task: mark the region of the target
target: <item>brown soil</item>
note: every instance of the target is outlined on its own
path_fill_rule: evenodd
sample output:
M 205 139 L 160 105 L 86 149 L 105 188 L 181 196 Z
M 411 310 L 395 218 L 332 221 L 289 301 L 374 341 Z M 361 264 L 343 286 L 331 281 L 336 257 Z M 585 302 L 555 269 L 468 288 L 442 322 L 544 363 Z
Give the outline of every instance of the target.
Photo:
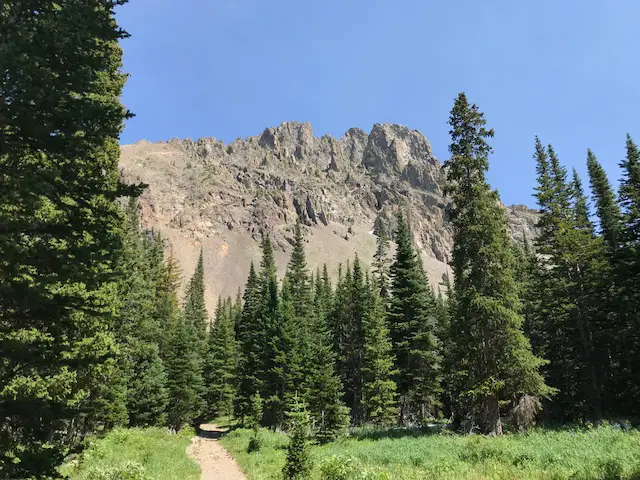
M 201 468 L 201 480 L 245 480 L 246 477 L 229 452 L 220 445 L 219 439 L 227 431 L 215 425 L 211 424 L 202 424 L 200 433 L 193 440 L 187 451 L 189 455 L 198 463 Z

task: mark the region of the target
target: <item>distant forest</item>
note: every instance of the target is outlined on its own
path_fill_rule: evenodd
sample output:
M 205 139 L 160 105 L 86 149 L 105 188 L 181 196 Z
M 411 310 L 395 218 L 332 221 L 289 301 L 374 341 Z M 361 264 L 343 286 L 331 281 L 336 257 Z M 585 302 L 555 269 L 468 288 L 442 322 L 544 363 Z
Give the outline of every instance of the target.
M 122 425 L 184 427 L 217 416 L 234 416 L 244 423 L 284 429 L 291 405 L 309 412 L 313 434 L 320 443 L 338 438 L 349 425 L 419 425 L 449 419 L 459 431 L 499 435 L 507 427 L 523 431 L 537 422 L 560 423 L 638 418 L 640 411 L 640 257 L 640 152 L 629 136 L 617 193 L 592 151 L 587 154 L 590 197 L 575 170 L 569 175 L 552 148 L 535 139 L 532 156 L 537 168 L 538 238 L 515 245 L 507 230 L 507 220 L 498 195 L 486 182 L 493 133 L 478 108 L 460 93 L 449 115 L 451 158 L 445 162 L 453 232 L 452 276 L 432 289 L 412 242 L 410 222 L 399 207 L 396 218 L 376 220 L 377 251 L 372 265 L 346 258 L 334 285 L 325 269 L 313 272 L 306 266 L 302 226 L 297 222 L 291 258 L 284 279 L 277 278 L 269 232 L 263 233 L 261 265 L 252 265 L 242 296 L 219 300 L 214 316 L 204 308 L 205 281 L 202 254 L 183 296 L 179 290 L 181 271 L 158 232 L 141 231 L 137 198 L 146 186 L 122 184 L 118 170 L 118 139 L 129 113 L 119 100 L 125 82 L 119 40 L 127 36 L 115 23 L 113 8 L 124 1 L 68 0 L 63 10 L 57 2 L 40 2 L 38 9 L 16 1 L 0 9 L 1 36 L 0 169 L 0 473 L 3 478 L 52 478 L 66 455 L 81 448 L 84 437 Z

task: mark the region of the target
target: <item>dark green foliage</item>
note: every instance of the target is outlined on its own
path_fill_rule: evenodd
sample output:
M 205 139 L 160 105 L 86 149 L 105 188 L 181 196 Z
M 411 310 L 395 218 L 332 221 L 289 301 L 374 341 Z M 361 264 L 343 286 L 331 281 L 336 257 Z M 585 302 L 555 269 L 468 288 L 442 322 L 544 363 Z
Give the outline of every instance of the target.
M 436 303 L 412 244 L 411 233 L 403 215 L 399 213 L 397 219 L 396 243 L 397 247 L 394 261 L 391 267 L 391 299 L 388 314 L 388 320 L 397 372 L 396 380 L 400 401 L 400 421 L 405 422 L 412 420 L 421 421 L 435 414 L 439 403 L 441 366 L 438 342 L 435 336 L 436 324 Z
M 207 328 L 209 321 L 205 303 L 204 266 L 203 252 L 201 250 L 193 276 L 191 278 L 187 287 L 186 296 L 184 307 L 184 314 L 186 322 L 193 328 L 196 342 L 194 347 L 200 354 L 203 359 L 206 355 L 207 349 Z
M 292 332 L 293 346 L 289 359 L 290 364 L 287 368 L 291 384 L 290 393 L 299 394 L 308 406 L 314 431 L 319 441 L 326 441 L 337 437 L 348 423 L 348 412 L 342 401 L 342 385 L 335 369 L 335 359 L 326 316 L 329 300 L 329 285 L 320 278 L 314 283 L 307 269 L 301 227 L 297 222 L 295 229 L 295 243 L 285 278 L 286 283 L 283 289 L 283 298 L 290 306 L 286 315 L 295 328 Z M 319 309 L 313 308 L 315 303 Z
M 386 322 L 386 316 L 383 301 L 378 291 L 379 285 L 367 285 L 369 292 L 368 304 L 363 319 L 363 350 L 362 369 L 363 421 L 377 425 L 390 425 L 396 422 L 398 417 L 396 395 L 396 384 L 392 377 L 396 374 L 394 370 L 394 360 L 391 341 Z
M 170 254 L 159 290 L 160 296 L 160 308 L 169 323 L 166 334 L 167 338 L 163 343 L 163 359 L 165 363 L 167 374 L 167 387 L 169 394 L 169 403 L 167 409 L 167 422 L 170 427 L 177 430 L 186 425 L 192 425 L 205 410 L 205 402 L 203 398 L 205 387 L 202 372 L 203 367 L 200 353 L 194 346 L 198 345 L 198 334 L 192 323 L 186 320 L 183 313 L 179 309 L 176 289 L 179 281 L 179 274 L 173 255 Z
M 303 402 L 296 397 L 293 402 L 290 409 L 287 413 L 288 433 L 289 431 L 290 441 L 287 447 L 286 463 L 283 469 L 283 478 L 287 480 L 303 480 L 308 478 L 311 472 L 312 462 L 309 451 L 310 421 L 309 415 Z
M 208 338 L 208 354 L 205 364 L 204 378 L 207 394 L 207 409 L 210 414 L 216 416 L 232 416 L 236 392 L 236 379 L 237 357 L 235 334 L 235 324 L 237 315 L 230 297 L 223 302 L 219 300 L 214 323 L 210 326 Z
M 118 169 L 119 137 L 124 119 L 130 115 L 118 100 L 125 82 L 118 40 L 127 36 L 114 21 L 115 2 L 100 0 L 63 0 L 55 2 L 4 2 L 0 11 L 1 35 L 0 62 L 2 66 L 0 114 L 0 245 L 2 257 L 0 264 L 0 409 L 3 418 L 0 428 L 0 476 L 7 478 L 47 478 L 69 449 L 87 432 L 107 425 L 112 406 L 100 401 L 106 385 L 115 373 L 117 348 L 112 333 L 118 308 L 115 257 L 121 247 L 122 219 L 117 197 L 137 193 L 120 182 Z
M 607 273 L 607 265 L 602 240 L 596 237 L 589 215 L 588 206 L 579 177 L 574 173 L 572 183 L 568 184 L 566 172 L 551 147 L 545 151 L 537 139 L 535 157 L 537 162 L 538 178 L 537 198 L 540 206 L 542 233 L 536 241 L 539 267 L 534 270 L 531 298 L 533 308 L 528 326 L 536 352 L 551 361 L 544 370 L 550 385 L 560 390 L 557 396 L 550 404 L 547 415 L 558 418 L 600 418 L 603 414 L 603 387 L 610 355 L 607 351 L 606 323 L 602 308 L 606 302 L 605 290 Z
M 252 262 L 244 293 L 244 303 L 242 313 L 236 325 L 236 339 L 238 343 L 238 393 L 235 406 L 235 415 L 242 420 L 249 414 L 252 396 L 261 390 L 260 380 L 259 376 L 263 345 L 260 340 L 261 326 L 260 312 L 262 304 L 259 280 Z
M 388 257 L 389 245 L 389 233 L 386 226 L 384 217 L 378 216 L 374 224 L 374 230 L 377 240 L 373 264 L 374 284 L 377 288 L 384 305 L 387 306 L 390 295 L 390 261 Z
M 485 140 L 493 136 L 493 131 L 486 128 L 486 121 L 476 106 L 468 103 L 466 96 L 462 93 L 457 98 L 451 113 L 450 121 L 452 142 L 450 146 L 451 159 L 446 162 L 448 185 L 447 190 L 455 203 L 450 216 L 454 232 L 453 265 L 455 280 L 455 313 L 452 319 L 453 357 L 456 388 L 461 401 L 456 407 L 458 419 L 465 417 L 479 426 L 484 433 L 501 433 L 500 402 L 527 394 L 546 397 L 552 393 L 539 372 L 544 361 L 533 355 L 528 339 L 523 334 L 519 288 L 514 276 L 515 262 L 507 230 L 507 221 L 496 192 L 491 190 L 485 179 L 491 148 Z
M 166 408 L 169 400 L 166 386 L 167 378 L 164 364 L 160 358 L 157 344 L 152 343 L 141 340 L 134 339 L 129 346 L 128 362 L 129 366 L 126 402 L 130 425 L 143 427 L 152 426 L 160 426 L 166 424 Z
M 636 366 L 640 365 L 640 331 L 637 320 L 640 309 L 640 256 L 638 250 L 640 243 L 640 151 L 629 135 L 627 135 L 626 150 L 626 158 L 620 163 L 623 173 L 619 190 L 619 198 L 622 211 L 622 246 L 618 255 L 618 268 L 616 275 L 618 282 L 619 300 L 616 305 L 616 309 L 621 317 L 619 341 L 622 354 L 620 358 L 620 388 L 625 392 L 621 399 L 621 410 L 632 412 L 636 415 L 640 414 L 637 400 L 640 395 L 640 369 Z

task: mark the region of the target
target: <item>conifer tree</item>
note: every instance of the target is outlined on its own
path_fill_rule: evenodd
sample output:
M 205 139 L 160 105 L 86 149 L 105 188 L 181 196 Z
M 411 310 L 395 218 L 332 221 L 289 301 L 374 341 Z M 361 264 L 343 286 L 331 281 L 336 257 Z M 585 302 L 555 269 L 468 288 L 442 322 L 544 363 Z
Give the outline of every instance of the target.
M 130 349 L 128 361 L 129 366 L 126 402 L 129 420 L 129 425 L 138 427 L 161 426 L 166 424 L 166 410 L 168 403 L 167 376 L 164 364 L 160 358 L 158 345 L 141 339 L 133 339 Z
M 619 190 L 619 200 L 622 210 L 622 230 L 621 234 L 622 244 L 619 256 L 620 262 L 616 276 L 619 280 L 620 291 L 620 299 L 618 306 L 622 320 L 620 328 L 620 349 L 622 353 L 620 360 L 620 379 L 621 387 L 624 391 L 621 409 L 626 412 L 639 413 L 637 398 L 640 396 L 640 372 L 637 367 L 640 363 L 640 330 L 637 323 L 637 313 L 640 308 L 640 255 L 637 248 L 640 243 L 640 150 L 629 135 L 627 135 L 626 148 L 626 157 L 620 164 L 623 173 Z
M 374 277 L 374 285 L 378 288 L 380 296 L 384 305 L 388 303 L 390 292 L 390 261 L 388 257 L 389 245 L 389 237 L 383 216 L 377 216 L 374 226 L 374 233 L 377 239 L 376 246 L 376 252 L 374 255 L 373 269 Z
M 207 347 L 207 326 L 209 322 L 205 301 L 204 266 L 203 252 L 201 249 L 194 273 L 187 286 L 186 297 L 184 304 L 184 314 L 187 324 L 191 325 L 194 330 L 196 342 L 194 346 L 202 358 L 206 357 Z
M 261 325 L 260 312 L 262 304 L 262 299 L 260 293 L 260 283 L 252 261 L 244 293 L 244 303 L 242 313 L 236 327 L 236 339 L 238 343 L 238 371 L 237 375 L 238 389 L 235 406 L 235 416 L 242 420 L 250 414 L 251 397 L 262 390 L 260 382 L 260 362 L 263 357 L 262 352 L 263 346 L 260 341 L 259 335 L 261 331 Z
M 204 384 L 202 374 L 202 365 L 199 352 L 193 348 L 197 339 L 191 324 L 185 318 L 181 311 L 172 326 L 167 344 L 166 360 L 167 376 L 167 388 L 169 392 L 169 403 L 167 409 L 167 422 L 170 427 L 178 430 L 187 425 L 192 425 L 204 411 L 205 405 L 203 399 Z
M 359 260 L 356 254 L 352 269 L 348 273 L 349 287 L 346 293 L 346 299 L 345 310 L 342 314 L 342 342 L 339 360 L 341 364 L 340 372 L 345 392 L 345 402 L 351 411 L 352 421 L 356 424 L 363 422 L 364 412 L 362 402 L 362 362 L 364 354 L 364 341 L 363 322 L 368 306 L 369 292 L 365 283 L 365 277 Z
M 165 421 L 165 409 L 167 404 L 166 373 L 160 355 L 158 345 L 161 328 L 156 317 L 156 292 L 159 280 L 158 275 L 164 259 L 155 256 L 154 245 L 144 239 L 139 223 L 139 214 L 137 200 L 132 197 L 126 210 L 123 248 L 118 264 L 122 277 L 119 290 L 119 296 L 122 300 L 116 332 L 122 358 L 119 371 L 126 394 L 122 396 L 128 410 L 129 424 L 135 426 L 162 425 Z
M 214 323 L 210 325 L 208 340 L 208 354 L 205 372 L 205 380 L 206 384 L 208 409 L 210 414 L 218 416 L 229 416 L 233 414 L 234 403 L 236 394 L 236 378 L 237 358 L 235 332 L 235 311 L 230 297 L 223 302 L 219 300 Z
M 283 478 L 286 480 L 304 480 L 308 478 L 311 472 L 312 462 L 309 450 L 310 422 L 309 414 L 303 401 L 295 397 L 287 414 L 290 439 L 287 449 L 286 461 L 283 471 Z
M 486 433 L 502 434 L 499 402 L 526 394 L 545 397 L 552 393 L 539 371 L 544 362 L 533 354 L 529 343 L 522 330 L 521 306 L 514 274 L 514 260 L 507 228 L 507 220 L 496 192 L 491 190 L 485 179 L 491 148 L 485 140 L 493 136 L 493 131 L 486 128 L 486 121 L 476 105 L 470 105 L 462 92 L 457 98 L 450 117 L 452 143 L 450 147 L 451 159 L 446 162 L 448 186 L 446 191 L 452 196 L 453 204 L 451 219 L 454 234 L 453 265 L 456 294 L 456 309 L 451 328 L 455 335 L 453 347 L 461 398 L 468 400 L 456 414 L 469 416 Z
M 118 306 L 114 259 L 121 247 L 121 214 L 116 198 L 139 193 L 121 183 L 118 170 L 119 136 L 128 113 L 119 100 L 127 76 L 121 72 L 122 53 L 117 41 L 128 36 L 115 22 L 115 3 L 98 0 L 66 0 L 55 2 L 5 2 L 0 12 L 2 29 L 0 127 L 0 248 L 3 260 L 0 266 L 0 409 L 3 419 L 0 431 L 0 476 L 7 478 L 45 478 L 56 475 L 55 469 L 67 451 L 92 429 L 105 427 L 105 420 L 96 401 L 115 371 L 117 350 L 112 333 Z
M 591 150 L 588 150 L 587 164 L 592 192 L 594 196 L 596 209 L 599 220 L 601 234 L 608 249 L 611 255 L 615 254 L 619 248 L 621 232 L 621 213 L 614 192 L 608 179 L 606 173 Z
M 391 299 L 388 314 L 388 319 L 397 371 L 396 381 L 400 400 L 400 421 L 405 422 L 412 417 L 422 420 L 434 414 L 437 406 L 440 390 L 441 360 L 438 351 L 439 347 L 435 334 L 436 305 L 432 290 L 428 286 L 421 264 L 413 248 L 410 230 L 403 214 L 398 212 L 395 238 L 397 247 L 394 261 L 391 267 Z
M 368 295 L 368 304 L 363 319 L 363 348 L 362 371 L 363 421 L 377 425 L 391 425 L 397 421 L 396 382 L 392 379 L 396 373 L 394 369 L 394 360 L 391 341 L 386 323 L 385 307 L 379 292 L 379 286 L 375 284 L 371 285 L 367 283 Z

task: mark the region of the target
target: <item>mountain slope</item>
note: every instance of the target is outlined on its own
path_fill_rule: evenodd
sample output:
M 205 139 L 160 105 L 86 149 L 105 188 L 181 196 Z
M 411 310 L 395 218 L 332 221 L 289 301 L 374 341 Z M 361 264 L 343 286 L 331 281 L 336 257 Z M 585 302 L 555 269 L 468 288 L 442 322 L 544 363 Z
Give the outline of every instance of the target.
M 192 273 L 200 248 L 204 248 L 208 304 L 212 308 L 218 295 L 234 295 L 246 279 L 250 261 L 260 262 L 259 242 L 262 232 L 269 232 L 274 240 L 278 265 L 282 275 L 288 259 L 293 225 L 298 217 L 305 225 L 309 266 L 315 269 L 326 262 L 335 276 L 338 265 L 357 254 L 369 264 L 375 251 L 374 220 L 379 213 L 388 218 L 389 227 L 393 227 L 393 213 L 400 207 L 409 215 L 416 243 L 431 281 L 436 285 L 446 271 L 452 244 L 447 219 L 448 200 L 443 196 L 444 176 L 441 163 L 434 157 L 428 141 L 420 132 L 398 125 L 376 124 L 369 134 L 359 129 L 350 129 L 339 140 L 329 136 L 314 138 L 310 124 L 289 122 L 266 130 L 260 135 L 226 144 L 212 138 L 151 143 L 144 141 L 122 147 L 121 168 L 126 181 L 143 181 L 150 185 L 140 200 L 144 226 L 160 230 L 169 241 L 187 276 Z M 512 233 L 518 239 L 535 236 L 536 212 L 523 206 L 507 207 Z

